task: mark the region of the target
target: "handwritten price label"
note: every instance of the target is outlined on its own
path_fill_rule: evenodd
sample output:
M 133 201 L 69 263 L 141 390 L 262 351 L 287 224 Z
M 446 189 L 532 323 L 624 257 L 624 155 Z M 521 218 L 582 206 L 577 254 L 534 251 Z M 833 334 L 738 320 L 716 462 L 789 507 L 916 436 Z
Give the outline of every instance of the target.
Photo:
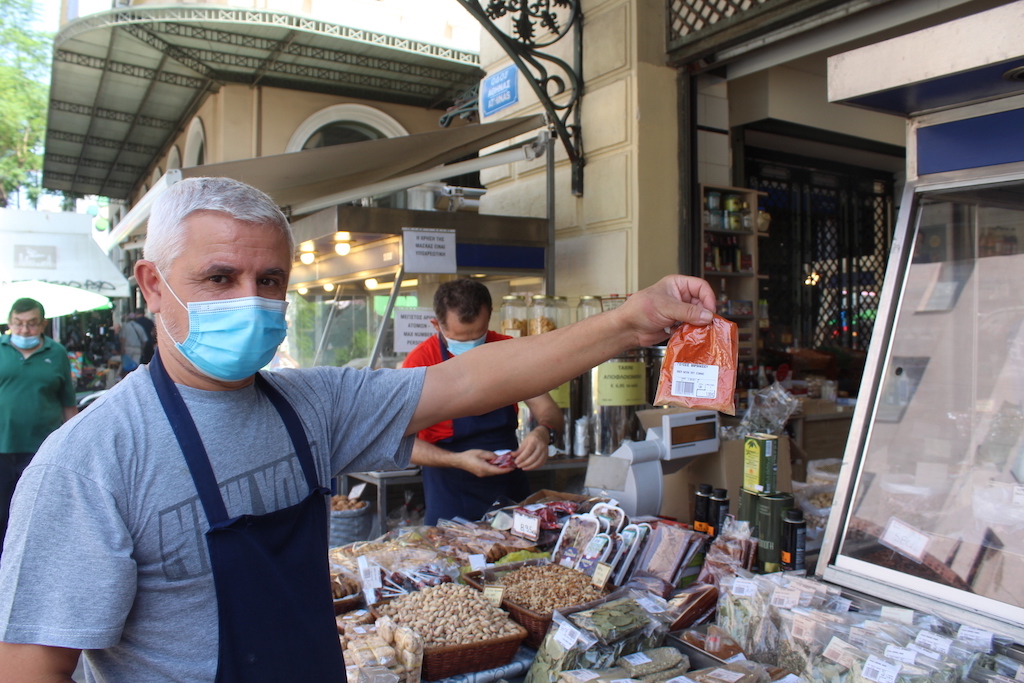
M 535 541 L 539 538 L 540 524 L 540 520 L 538 517 L 526 514 L 516 509 L 513 516 L 513 523 L 511 531 L 515 535 L 531 540 Z
M 923 559 L 930 537 L 910 525 L 895 518 L 890 518 L 880 538 L 881 543 L 919 562 Z
M 607 563 L 599 562 L 596 567 L 592 579 L 592 584 L 599 589 L 604 589 L 609 579 L 612 572 L 612 566 Z
M 483 596 L 485 600 L 496 606 L 500 607 L 502 603 L 505 590 L 505 586 L 498 586 L 494 585 L 492 586 L 486 586 L 483 591 Z

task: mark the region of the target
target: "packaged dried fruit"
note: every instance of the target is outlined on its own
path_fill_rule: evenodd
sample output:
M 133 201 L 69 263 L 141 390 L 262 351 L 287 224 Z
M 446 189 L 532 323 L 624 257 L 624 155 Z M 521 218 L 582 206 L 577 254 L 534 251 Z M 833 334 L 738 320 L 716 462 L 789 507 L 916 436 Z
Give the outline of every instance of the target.
M 679 327 L 668 341 L 655 402 L 655 406 L 679 406 L 688 408 L 717 410 L 730 415 L 735 415 L 734 398 L 738 352 L 738 333 L 736 324 L 716 315 L 711 324 L 703 327 L 685 324 Z

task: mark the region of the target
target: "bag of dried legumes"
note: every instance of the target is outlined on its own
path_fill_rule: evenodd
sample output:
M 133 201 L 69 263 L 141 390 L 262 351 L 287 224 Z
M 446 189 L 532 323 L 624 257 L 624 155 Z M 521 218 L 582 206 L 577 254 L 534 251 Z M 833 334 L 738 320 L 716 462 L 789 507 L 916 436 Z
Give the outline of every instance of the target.
M 703 327 L 685 324 L 679 327 L 668 341 L 655 402 L 655 406 L 678 406 L 690 408 L 718 410 L 729 415 L 735 415 L 734 398 L 738 349 L 738 334 L 736 324 L 716 315 L 711 324 Z

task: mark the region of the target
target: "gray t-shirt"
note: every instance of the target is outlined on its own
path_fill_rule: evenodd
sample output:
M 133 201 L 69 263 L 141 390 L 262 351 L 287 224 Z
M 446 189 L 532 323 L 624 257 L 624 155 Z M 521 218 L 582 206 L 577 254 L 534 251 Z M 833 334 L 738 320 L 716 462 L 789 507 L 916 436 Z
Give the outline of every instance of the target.
M 204 534 L 209 527 L 187 465 L 157 397 L 146 365 L 122 380 L 98 402 L 48 437 L 23 475 L 14 499 L 10 525 L 0 564 L 0 641 L 86 649 L 87 681 L 213 681 L 218 659 L 217 603 Z M 326 367 L 264 373 L 299 413 L 312 450 L 322 485 L 338 472 L 401 469 L 409 463 L 413 438 L 402 438 L 421 394 L 423 369 L 366 371 Z M 179 385 L 208 453 L 229 515 L 261 514 L 294 505 L 309 493 L 282 421 L 265 395 L 252 386 L 236 391 L 206 392 Z

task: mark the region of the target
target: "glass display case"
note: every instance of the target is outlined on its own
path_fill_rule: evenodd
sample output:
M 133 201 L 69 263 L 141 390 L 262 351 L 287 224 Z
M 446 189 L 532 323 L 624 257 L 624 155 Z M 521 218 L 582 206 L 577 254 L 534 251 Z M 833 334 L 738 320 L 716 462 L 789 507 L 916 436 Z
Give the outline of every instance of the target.
M 824 576 L 865 590 L 878 581 L 903 604 L 945 602 L 960 617 L 960 610 L 997 624 L 996 630 L 1007 632 L 1006 624 L 1024 625 L 1024 456 L 1024 175 L 912 186 L 904 203 L 912 207 L 902 225 L 905 235 L 892 259 L 887 308 L 889 331 L 872 350 L 875 388 L 873 405 L 865 407 L 863 428 L 854 433 L 861 443 L 855 458 L 847 450 L 846 513 L 842 525 L 830 525 L 832 558 Z

